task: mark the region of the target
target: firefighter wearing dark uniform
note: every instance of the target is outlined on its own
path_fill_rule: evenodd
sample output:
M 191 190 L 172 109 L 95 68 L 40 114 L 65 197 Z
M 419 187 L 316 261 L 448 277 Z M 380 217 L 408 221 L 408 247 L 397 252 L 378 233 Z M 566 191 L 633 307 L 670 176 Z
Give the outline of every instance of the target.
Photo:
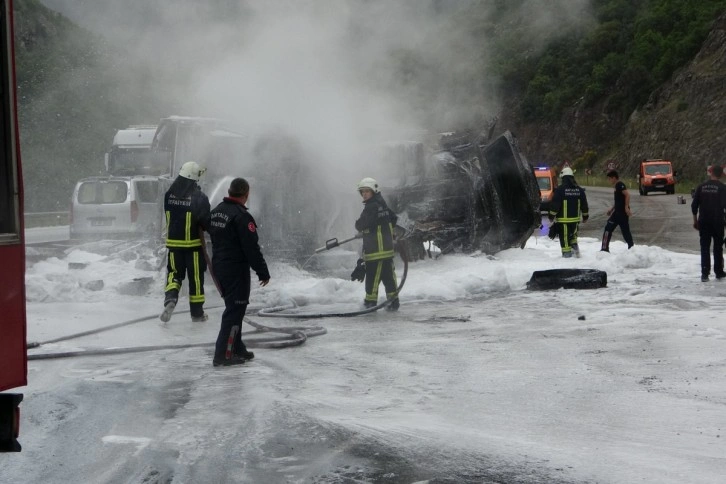
M 270 276 L 267 265 L 259 246 L 258 239 L 257 225 L 245 206 L 249 196 L 249 184 L 244 178 L 235 178 L 230 185 L 227 197 L 211 212 L 210 231 L 213 249 L 212 264 L 212 271 L 224 298 L 225 309 L 222 315 L 220 331 L 216 342 L 213 366 L 225 366 L 241 364 L 253 358 L 254 354 L 248 351 L 241 339 L 241 326 L 249 301 L 251 287 L 250 268 L 256 272 L 262 287 L 269 282 Z
M 167 231 L 166 246 L 168 250 L 167 275 L 165 290 L 164 311 L 160 317 L 164 323 L 168 321 L 177 302 L 182 283 L 186 274 L 189 279 L 189 302 L 192 321 L 207 321 L 207 316 L 203 309 L 205 300 L 204 291 L 204 274 L 206 267 L 200 236 L 201 229 L 208 230 L 210 211 L 210 202 L 197 184 L 204 170 L 195 162 L 191 161 L 182 165 L 179 174 L 165 195 L 164 203 Z
M 693 227 L 699 231 L 701 262 L 702 281 L 708 281 L 711 268 L 710 246 L 713 241 L 713 270 L 717 279 L 725 278 L 723 255 L 724 231 L 724 219 L 726 208 L 726 186 L 720 180 L 724 169 L 718 165 L 713 165 L 708 170 L 710 179 L 698 186 L 695 190 L 691 208 L 693 216 Z
M 398 310 L 400 304 L 398 298 L 394 260 L 393 227 L 397 221 L 397 216 L 390 210 L 378 189 L 378 183 L 373 178 L 364 178 L 358 185 L 358 190 L 363 198 L 364 208 L 359 219 L 355 223 L 356 230 L 362 233 L 363 243 L 363 258 L 365 266 L 365 285 L 366 295 L 364 301 L 364 307 L 372 307 L 377 305 L 378 297 L 378 287 L 382 281 L 386 290 L 387 299 L 392 301 L 386 308 L 393 311 Z
M 589 215 L 589 208 L 584 188 L 577 185 L 571 168 L 565 167 L 562 171 L 562 184 L 556 188 L 548 215 L 549 220 L 556 222 L 560 244 L 563 257 L 570 258 L 574 253 L 576 257 L 580 256 L 577 236 L 580 220 L 587 222 Z

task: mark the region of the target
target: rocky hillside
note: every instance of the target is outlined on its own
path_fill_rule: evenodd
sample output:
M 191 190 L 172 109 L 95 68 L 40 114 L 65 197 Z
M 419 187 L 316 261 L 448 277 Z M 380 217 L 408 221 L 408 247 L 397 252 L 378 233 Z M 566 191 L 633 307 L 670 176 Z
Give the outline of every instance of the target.
M 653 94 L 648 104 L 641 111 L 633 113 L 612 151 L 613 158 L 622 160 L 624 168 L 634 172 L 636 161 L 645 157 L 671 158 L 681 168 L 683 176 L 692 179 L 703 178 L 704 166 L 713 163 L 726 164 L 726 14 L 719 18 L 696 58 L 685 68 L 676 74 L 671 81 Z
M 510 128 L 518 135 L 524 151 L 532 162 L 556 164 L 564 159 L 575 160 L 590 150 L 594 156 L 593 171 L 602 170 L 609 159 L 615 160 L 620 170 L 627 176 L 634 176 L 638 162 L 644 158 L 667 158 L 673 160 L 683 177 L 694 180 L 702 179 L 704 166 L 711 163 L 726 163 L 726 42 L 726 13 L 715 21 L 711 32 L 696 57 L 650 96 L 649 102 L 639 110 L 632 113 L 628 119 L 614 119 L 606 114 L 607 100 L 592 108 L 584 109 L 580 106 L 574 106 L 556 123 L 527 124 L 522 122 L 517 109 L 518 99 L 508 99 L 499 121 L 499 126 Z

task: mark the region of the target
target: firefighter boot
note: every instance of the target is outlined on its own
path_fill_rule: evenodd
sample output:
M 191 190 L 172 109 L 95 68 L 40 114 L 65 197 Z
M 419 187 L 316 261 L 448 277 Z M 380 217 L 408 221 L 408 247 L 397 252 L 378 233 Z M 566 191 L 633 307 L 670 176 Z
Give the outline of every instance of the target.
M 237 365 L 244 364 L 246 360 L 239 356 L 233 355 L 230 359 L 222 358 L 213 358 L 213 367 L 224 366 L 232 366 Z
M 204 312 L 200 315 L 191 317 L 193 323 L 194 322 L 204 322 L 208 320 L 209 319 L 207 314 L 208 313 Z
M 174 310 L 177 302 L 177 301 L 172 299 L 165 301 L 164 309 L 160 316 L 160 320 L 165 323 L 169 321 Z
M 392 299 L 388 306 L 385 308 L 389 311 L 393 311 L 392 312 L 398 311 L 400 304 L 398 297 Z

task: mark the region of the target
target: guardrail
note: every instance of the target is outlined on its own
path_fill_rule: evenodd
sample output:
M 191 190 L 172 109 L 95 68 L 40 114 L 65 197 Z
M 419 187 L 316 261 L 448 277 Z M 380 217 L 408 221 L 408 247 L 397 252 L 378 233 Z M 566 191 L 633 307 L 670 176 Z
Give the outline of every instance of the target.
M 67 210 L 62 212 L 50 212 L 24 213 L 24 222 L 26 228 L 45 227 L 69 225 L 70 214 Z

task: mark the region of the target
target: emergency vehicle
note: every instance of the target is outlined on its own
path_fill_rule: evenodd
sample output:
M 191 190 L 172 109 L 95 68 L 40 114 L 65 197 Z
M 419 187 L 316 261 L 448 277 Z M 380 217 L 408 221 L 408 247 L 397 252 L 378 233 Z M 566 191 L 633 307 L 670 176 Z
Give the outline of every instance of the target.
M 645 159 L 640 164 L 638 178 L 639 195 L 644 196 L 653 191 L 662 191 L 668 194 L 675 194 L 675 173 L 671 161 L 662 159 Z
M 541 197 L 540 208 L 540 212 L 546 212 L 548 211 L 553 198 L 554 192 L 557 187 L 557 177 L 554 169 L 546 166 L 539 166 L 534 169 L 535 176 L 539 187 Z
M 12 0 L 0 0 L 0 96 L 2 107 L 0 127 L 0 257 L 3 261 L 3 272 L 0 280 L 0 375 L 0 451 L 20 451 L 22 446 L 18 442 L 20 413 L 19 404 L 23 398 L 22 394 L 4 392 L 9 390 L 27 385 L 26 322 L 25 291 L 25 257 L 23 215 L 23 191 L 16 106 L 12 16 Z

